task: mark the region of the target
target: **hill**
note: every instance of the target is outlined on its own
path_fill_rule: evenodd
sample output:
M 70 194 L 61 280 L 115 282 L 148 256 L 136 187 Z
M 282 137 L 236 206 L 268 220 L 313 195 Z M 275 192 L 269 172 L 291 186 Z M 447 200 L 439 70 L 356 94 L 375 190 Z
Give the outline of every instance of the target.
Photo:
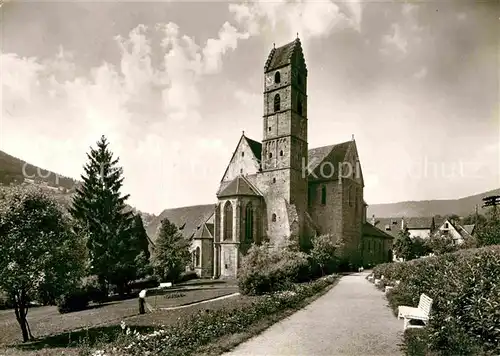
M 439 215 L 443 216 L 451 214 L 456 214 L 460 216 L 466 216 L 474 212 L 477 204 L 479 213 L 484 213 L 485 211 L 482 207 L 482 198 L 491 195 L 500 195 L 500 189 L 496 189 L 479 194 L 456 199 L 443 200 L 408 201 L 384 204 L 377 204 L 369 205 L 367 211 L 367 216 L 368 220 L 373 214 L 377 217 L 425 217 Z
M 0 150 L 0 184 L 4 185 L 15 184 L 20 184 L 26 181 L 36 183 L 46 183 L 47 186 L 61 188 L 65 190 L 75 190 L 78 181 L 41 168 L 28 163 L 20 159 L 10 155 Z
M 76 189 L 81 182 L 44 169 L 28 163 L 20 159 L 10 155 L 0 150 L 0 185 L 4 189 L 9 189 L 9 186 L 16 185 L 36 185 L 47 191 L 52 193 L 56 199 L 61 202 L 64 207 L 69 207 L 71 203 L 73 195 Z M 143 219 L 145 227 L 157 217 L 152 214 L 142 212 L 127 204 L 127 208 L 135 213 L 140 214 Z

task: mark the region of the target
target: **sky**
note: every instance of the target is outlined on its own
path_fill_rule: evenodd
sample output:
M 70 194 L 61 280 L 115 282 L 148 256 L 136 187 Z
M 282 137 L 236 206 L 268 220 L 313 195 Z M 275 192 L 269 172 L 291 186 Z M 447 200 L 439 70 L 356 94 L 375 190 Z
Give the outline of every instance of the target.
M 125 177 L 123 192 L 131 195 L 128 202 L 141 211 L 158 214 L 164 209 L 190 205 L 215 203 L 217 187 L 242 133 L 255 140 L 262 140 L 264 65 L 274 42 L 277 47 L 300 37 L 308 69 L 308 148 L 344 142 L 355 136 L 365 181 L 364 197 L 368 204 L 415 200 L 460 198 L 500 187 L 500 68 L 500 2 L 449 1 L 401 2 L 375 1 L 285 1 L 238 3 L 223 2 L 29 1 L 4 0 L 0 10 L 0 79 L 1 85 L 0 150 L 46 169 L 77 179 L 83 172 L 87 152 L 105 134 L 112 150 L 119 158 Z

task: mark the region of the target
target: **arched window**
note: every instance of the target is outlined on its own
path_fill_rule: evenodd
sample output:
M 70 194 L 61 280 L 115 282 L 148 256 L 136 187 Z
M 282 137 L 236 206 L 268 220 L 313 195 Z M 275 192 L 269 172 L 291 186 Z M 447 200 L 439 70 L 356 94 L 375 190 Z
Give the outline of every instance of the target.
M 245 237 L 246 241 L 251 242 L 252 242 L 254 237 L 253 234 L 253 209 L 252 204 L 251 202 L 247 204 L 245 211 Z
M 298 114 L 302 116 L 303 115 L 303 111 L 302 102 L 300 98 L 299 97 L 297 104 L 297 110 Z
M 276 217 L 277 219 L 276 214 L 273 213 L 272 216 L 272 222 L 276 222 Z
M 274 110 L 275 112 L 280 111 L 280 98 L 279 94 L 276 94 L 274 97 Z
M 280 150 L 280 156 L 283 156 L 284 152 L 283 154 L 283 150 Z
M 325 205 L 326 203 L 326 187 L 324 186 L 322 186 L 321 191 L 321 204 Z
M 270 152 L 269 154 L 269 158 L 272 158 L 272 153 Z
M 226 240 L 232 240 L 233 224 L 233 212 L 232 205 L 230 201 L 227 201 L 224 207 L 224 227 L 223 234 L 224 232 L 223 239 Z
M 297 74 L 297 82 L 298 86 L 301 86 L 302 84 L 302 79 L 300 74 Z
M 198 268 L 200 265 L 200 247 L 196 247 L 195 254 L 195 264 Z
M 280 78 L 281 80 L 280 76 L 280 72 L 278 70 L 275 74 L 275 78 L 273 79 L 275 79 L 275 83 L 278 84 L 280 83 Z

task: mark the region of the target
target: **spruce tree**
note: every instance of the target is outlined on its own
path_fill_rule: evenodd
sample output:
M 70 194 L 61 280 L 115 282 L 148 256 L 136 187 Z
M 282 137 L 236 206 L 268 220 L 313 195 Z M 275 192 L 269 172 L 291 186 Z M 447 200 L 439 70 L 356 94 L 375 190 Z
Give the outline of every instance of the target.
M 103 135 L 97 143 L 97 148 L 90 151 L 87 155 L 88 161 L 84 168 L 84 173 L 81 177 L 84 183 L 76 190 L 70 210 L 71 215 L 88 231 L 88 239 L 87 244 L 89 252 L 91 274 L 97 275 L 102 289 L 107 292 L 109 284 L 115 284 L 118 288 L 119 292 L 123 293 L 129 280 L 134 279 L 136 270 L 135 259 L 139 252 L 132 231 L 132 212 L 127 211 L 125 202 L 130 195 L 122 196 L 120 192 L 123 184 L 123 170 L 118 165 L 119 159 L 114 159 L 107 140 Z
M 134 215 L 133 222 L 133 232 L 134 238 L 136 242 L 139 254 L 136 258 L 136 264 L 138 269 L 137 276 L 141 278 L 151 274 L 152 273 L 151 269 L 150 260 L 151 255 L 150 252 L 150 244 L 148 236 L 144 226 L 142 216 L 138 213 Z

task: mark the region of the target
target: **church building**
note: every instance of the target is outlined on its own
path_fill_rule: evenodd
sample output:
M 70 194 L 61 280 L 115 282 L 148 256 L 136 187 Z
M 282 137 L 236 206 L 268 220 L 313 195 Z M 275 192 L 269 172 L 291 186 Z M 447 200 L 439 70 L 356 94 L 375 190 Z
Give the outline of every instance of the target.
M 189 217 L 189 207 L 174 209 L 163 215 L 176 224 L 192 242 L 193 267 L 201 277 L 222 278 L 235 278 L 242 259 L 251 244 L 266 241 L 276 249 L 292 240 L 307 247 L 314 235 L 329 234 L 335 241 L 343 237 L 346 255 L 354 265 L 362 263 L 364 248 L 362 238 L 364 229 L 369 228 L 371 238 L 390 241 L 391 237 L 366 222 L 366 204 L 363 198 L 364 183 L 355 140 L 309 149 L 308 144 L 308 110 L 307 81 L 308 71 L 299 38 L 292 42 L 271 50 L 264 67 L 264 103 L 262 123 L 262 142 L 256 141 L 242 134 L 216 191 L 217 203 L 213 205 L 192 207 L 199 215 Z M 390 243 L 386 242 L 386 249 L 390 249 Z

